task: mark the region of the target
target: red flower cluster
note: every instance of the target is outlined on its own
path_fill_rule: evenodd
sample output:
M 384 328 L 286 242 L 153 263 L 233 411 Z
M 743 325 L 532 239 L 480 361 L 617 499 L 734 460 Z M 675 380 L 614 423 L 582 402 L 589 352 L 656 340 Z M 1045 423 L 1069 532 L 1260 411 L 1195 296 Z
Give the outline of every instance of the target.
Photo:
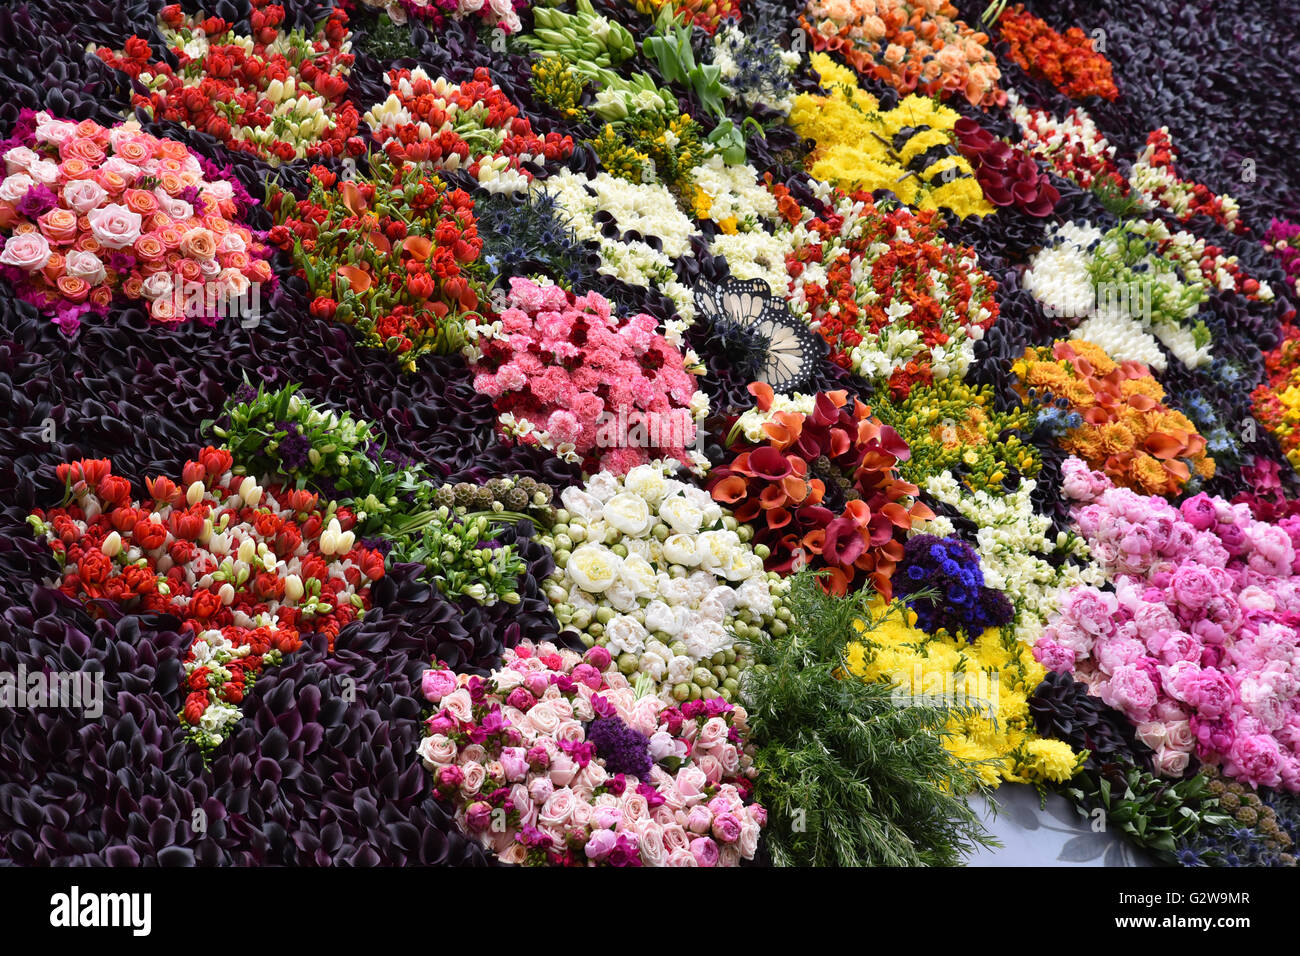
M 371 161 L 372 179 L 340 180 L 325 167 L 312 166 L 312 190 L 304 201 L 271 185 L 269 203 L 278 224 L 269 232 L 269 241 L 292 254 L 314 297 L 310 310 L 316 317 L 331 318 L 359 328 L 365 345 L 388 349 L 400 355 L 404 369 L 413 370 L 416 358 L 429 351 L 447 355 L 464 345 L 463 318 L 479 308 L 479 286 L 464 268 L 478 258 L 481 248 L 470 196 L 461 189 L 448 190 L 441 179 L 421 173 L 416 165 Z
M 1239 233 L 1248 232 L 1248 228 L 1237 216 L 1235 209 L 1229 210 L 1224 205 L 1224 196 L 1214 194 L 1207 185 L 1182 179 L 1174 169 L 1177 157 L 1168 128 L 1160 128 L 1149 133 L 1146 140 L 1146 147 L 1139 158 L 1155 168 L 1164 170 L 1177 181 L 1180 186 L 1191 191 L 1187 201 L 1187 212 L 1179 217 L 1183 222 L 1198 214 L 1207 216 L 1227 228 Z
M 232 150 L 250 152 L 272 162 L 286 162 L 304 156 L 314 159 L 365 152 L 364 140 L 357 135 L 360 114 L 347 99 L 348 85 L 345 75 L 355 57 L 342 49 L 349 38 L 346 12 L 335 10 L 311 39 L 298 32 L 282 32 L 285 9 L 266 0 L 252 0 L 250 53 L 233 33 L 231 24 L 215 16 L 204 19 L 185 15 L 177 3 L 164 7 L 159 17 L 163 33 L 180 66 L 175 69 L 163 60 L 154 61 L 148 40 L 135 35 L 127 40 L 123 54 L 101 47 L 94 52 L 105 62 L 135 79 L 149 73 L 150 94 L 134 94 L 132 104 L 147 110 L 157 119 L 174 121 L 211 134 Z M 206 49 L 201 56 L 192 56 L 184 50 L 198 38 Z M 285 103 L 296 96 L 297 108 L 286 109 Z M 318 96 L 324 105 L 313 104 Z
M 384 109 L 368 114 L 374 137 L 393 161 L 429 162 L 448 170 L 465 167 L 478 180 L 483 159 L 506 158 L 508 167 L 529 180 L 533 175 L 522 168 L 521 163 L 568 159 L 574 149 L 572 137 L 552 132 L 539 138 L 517 106 L 491 80 L 488 69 L 476 67 L 473 79 L 457 85 L 442 78 L 432 82 L 423 70 L 396 70 L 386 75 L 398 103 L 410 116 L 409 122 L 393 123 L 394 112 Z
M 1018 5 L 1005 11 L 999 21 L 1000 36 L 1009 45 L 1011 59 L 1032 75 L 1045 79 L 1066 96 L 1079 100 L 1094 95 L 1113 101 L 1118 98 L 1119 92 L 1113 80 L 1112 65 L 1106 57 L 1095 49 L 1093 40 L 1077 27 L 1071 27 L 1063 34 L 1054 30 L 1044 21 Z
M 195 728 L 211 703 L 238 703 L 264 665 L 300 648 L 304 633 L 327 634 L 331 649 L 338 631 L 370 606 L 370 584 L 384 575 L 384 555 L 356 543 L 350 531 L 356 520 L 348 508 L 324 509 L 313 492 L 259 486 L 250 478 L 233 475 L 230 452 L 210 447 L 183 467 L 181 485 L 165 477 L 146 478 L 149 502 L 134 501 L 129 480 L 112 474 L 109 459 L 86 459 L 58 466 L 57 473 L 67 489 L 66 505 L 47 511 L 37 509 L 29 520 L 48 542 L 64 572 L 59 587 L 66 595 L 86 603 L 92 616 L 104 613 L 93 601 L 108 601 L 130 612 L 168 614 L 196 637 L 186 662 L 188 691 L 182 719 Z M 222 647 L 219 665 L 211 656 L 216 645 Z
M 953 125 L 960 150 L 975 170 L 977 179 L 988 201 L 998 207 L 1013 206 L 1030 216 L 1043 217 L 1050 215 L 1060 198 L 1059 193 L 1029 153 L 999 140 L 973 120 L 963 117 Z
M 713 471 L 708 487 L 714 499 L 734 508 L 736 520 L 753 524 L 756 542 L 771 549 L 766 569 L 786 574 L 806 566 L 830 571 L 819 579 L 826 590 L 840 595 L 867 582 L 888 600 L 892 595 L 891 574 L 904 552 L 904 540 L 914 521 L 935 517 L 928 507 L 913 500 L 919 488 L 899 478 L 895 465 L 911 456 L 906 442 L 890 427 L 869 416 L 871 409 L 842 391 L 817 394 L 812 413 L 778 411 L 762 426 L 767 441 L 754 445 L 743 438 L 731 447 L 738 453 L 730 463 Z M 769 412 L 774 395 L 769 387 L 757 383 L 749 387 L 760 411 Z

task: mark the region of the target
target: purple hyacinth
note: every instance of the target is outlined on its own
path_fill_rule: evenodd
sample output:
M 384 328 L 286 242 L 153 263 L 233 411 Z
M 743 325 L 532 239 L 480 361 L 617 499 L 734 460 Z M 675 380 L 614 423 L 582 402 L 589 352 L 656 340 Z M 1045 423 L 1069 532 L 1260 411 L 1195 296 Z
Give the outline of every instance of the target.
M 615 715 L 596 718 L 589 726 L 587 732 L 588 741 L 594 745 L 597 753 L 605 762 L 607 771 L 635 776 L 642 780 L 648 778 L 652 764 L 649 754 L 649 740 L 645 735 L 627 725 L 624 721 Z

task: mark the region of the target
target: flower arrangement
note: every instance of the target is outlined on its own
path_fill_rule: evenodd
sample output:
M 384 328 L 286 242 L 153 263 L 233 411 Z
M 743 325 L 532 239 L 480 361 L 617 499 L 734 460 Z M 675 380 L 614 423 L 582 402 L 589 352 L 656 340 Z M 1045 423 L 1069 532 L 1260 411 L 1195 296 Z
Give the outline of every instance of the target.
M 949 244 L 939 235 L 939 223 L 931 213 L 913 214 L 902 208 L 878 208 L 866 194 L 830 194 L 821 215 L 811 216 L 793 228 L 795 245 L 787 260 L 791 311 L 807 318 L 830 345 L 833 361 L 887 387 L 894 398 L 905 398 L 912 387 L 951 376 L 962 377 L 973 360 L 974 345 L 997 320 L 996 283 L 980 269 L 973 249 Z
M 384 78 L 391 90 L 387 99 L 366 112 L 364 119 L 387 156 L 395 163 L 406 161 L 428 164 L 432 169 L 451 170 L 463 168 L 487 192 L 521 193 L 526 191 L 534 175 L 524 164 L 542 164 L 566 159 L 573 153 L 573 138 L 553 132 L 540 138 L 503 91 L 492 82 L 487 68 L 475 68 L 473 79 L 455 85 L 443 77 L 432 78 L 420 67 L 385 72 Z
M 1273 254 L 1280 262 L 1293 289 L 1300 290 L 1300 224 L 1274 218 L 1270 221 L 1270 225 L 1262 240 L 1265 249 Z
M 925 0 L 915 3 L 904 0 L 810 0 L 799 20 L 818 51 L 835 50 L 856 70 L 891 85 L 902 93 L 918 91 L 927 96 L 946 94 L 963 96 L 974 106 L 1000 105 L 1006 96 L 997 86 L 1001 76 L 986 33 L 976 31 L 959 19 L 956 7 L 945 0 Z
M 158 16 L 159 29 L 177 68 L 162 60 L 154 61 L 148 39 L 133 35 L 120 53 L 101 46 L 93 52 L 107 64 L 126 73 L 149 92 L 133 94 L 132 105 L 158 120 L 174 121 L 210 134 L 233 150 L 251 153 L 275 165 L 305 157 L 311 160 L 364 153 L 356 107 L 347 99 L 349 74 L 353 61 L 347 14 L 337 9 L 310 35 L 302 29 L 284 31 L 285 8 L 268 0 L 253 0 L 250 16 L 251 36 L 237 35 L 232 24 L 218 17 L 205 17 L 201 12 L 187 15 L 178 3 L 165 6 Z
M 973 165 L 977 179 L 988 201 L 998 207 L 1012 206 L 1030 216 L 1041 218 L 1049 215 L 1060 198 L 1059 193 L 1028 152 L 1009 146 L 982 128 L 975 121 L 962 117 L 953 126 L 961 152 Z
M 65 333 L 73 336 L 86 312 L 106 313 L 116 294 L 145 303 L 153 321 L 176 324 L 189 317 L 206 318 L 232 304 L 241 305 L 252 285 L 272 280 L 266 249 L 236 217 L 246 193 L 206 170 L 200 159 L 181 143 L 144 134 L 133 121 L 109 128 L 88 120 L 78 123 L 56 119 L 47 112 L 24 111 L 3 153 L 6 175 L 0 183 L 0 267 L 20 296 L 51 316 Z
M 698 367 L 693 352 L 685 356 L 656 331 L 658 321 L 645 313 L 622 321 L 613 314 L 609 301 L 596 292 L 576 297 L 557 285 L 512 277 L 505 308 L 491 325 L 471 324 L 470 333 L 476 355 L 474 388 L 494 399 L 503 433 L 520 441 L 548 448 L 567 460 L 584 463 L 590 470 L 611 469 L 621 474 L 654 458 L 671 458 L 698 469 L 706 463 L 687 448 L 695 443 L 697 425 L 708 412 L 708 398 L 698 390 L 691 369 Z
M 1254 417 L 1276 438 L 1287 460 L 1300 472 L 1300 327 L 1290 323 L 1282 329 L 1282 339 L 1278 347 L 1266 353 L 1264 360 L 1266 379 L 1252 391 L 1252 409 Z
M 942 538 L 927 534 L 919 534 L 909 538 L 894 577 L 896 596 L 916 614 L 916 625 L 931 634 L 941 631 L 970 640 L 990 628 L 1006 625 L 1012 620 L 1014 612 L 1010 602 L 1001 592 L 986 586 L 978 556 L 970 545 L 956 538 Z
M 571 229 L 579 241 L 595 243 L 602 257 L 598 272 L 634 286 L 655 288 L 671 299 L 681 318 L 668 321 L 665 326 L 669 340 L 676 340 L 694 316 L 692 291 L 676 277 L 675 260 L 692 257 L 691 241 L 698 233 L 691 219 L 682 212 L 669 188 L 659 183 L 633 183 L 602 171 L 591 178 L 564 169 L 532 187 L 552 200 L 557 218 Z
M 1059 605 L 1060 596 L 1073 587 L 1105 583 L 1101 570 L 1089 562 L 1088 545 L 1079 535 L 1067 532 L 1052 533 L 1050 518 L 1035 511 L 1032 498 L 1038 484 L 1032 479 L 1022 480 L 1015 491 L 968 490 L 949 471 L 931 475 L 922 486 L 931 499 L 952 510 L 956 517 L 974 526 L 974 544 L 986 585 L 1006 594 L 1012 600 L 1014 611 L 1012 626 L 1017 640 L 1032 647 Z M 917 530 L 945 537 L 954 534 L 954 519 L 941 515 L 919 526 Z
M 313 489 L 349 509 L 356 533 L 383 547 L 393 562 L 425 564 L 429 579 L 449 598 L 469 597 L 481 604 L 521 602 L 517 588 L 524 564 L 513 546 L 496 541 L 499 525 L 530 517 L 528 511 L 550 507 L 551 490 L 531 479 L 499 479 L 467 496 L 441 484 L 421 465 L 385 448 L 382 434 L 370 423 L 303 400 L 294 384 L 272 392 L 243 387 L 227 405 L 221 423 L 205 423 L 234 458 L 234 475 L 279 475 L 297 487 Z M 494 487 L 504 500 L 498 507 Z
M 972 387 L 951 376 L 925 386 L 914 387 L 904 399 L 878 402 L 874 407 L 881 421 L 893 427 L 907 443 L 911 456 L 898 464 L 901 476 L 920 485 L 930 477 L 946 472 L 959 477 L 965 488 L 999 494 L 1005 493 L 1004 480 L 1014 476 L 1032 477 L 1038 473 L 1042 465 L 1040 451 L 1028 439 L 1036 422 L 1030 409 L 997 410 L 993 388 L 989 386 Z
M 1021 283 L 1052 315 L 1078 321 L 1070 337 L 1092 342 L 1117 361 L 1137 361 L 1157 371 L 1165 371 L 1166 359 L 1156 340 L 1170 350 L 1181 364 L 1190 368 L 1210 363 L 1211 336 L 1204 322 L 1196 318 L 1201 303 L 1208 297 L 1207 285 L 1199 263 L 1160 246 L 1172 236 L 1160 226 L 1125 222 L 1104 233 L 1093 226 L 1066 223 L 1052 230 L 1044 247 L 1034 255 Z
M 754 857 L 766 812 L 751 800 L 752 761 L 745 748 L 746 711 L 719 698 L 674 705 L 654 696 L 639 696 L 602 647 L 592 647 L 584 656 L 552 644 L 523 641 L 503 655 L 502 665 L 485 680 L 438 667 L 425 672 L 420 687 L 434 709 L 419 751 L 439 799 L 455 804 L 457 825 L 507 863 L 571 866 L 733 866 Z
M 66 595 L 86 603 L 90 614 L 103 613 L 94 602 L 108 601 L 126 610 L 175 615 L 195 637 L 184 662 L 186 698 L 180 718 L 190 739 L 207 753 L 220 745 L 240 718 L 239 704 L 265 665 L 279 663 L 283 655 L 299 649 L 304 633 L 327 634 L 331 648 L 340 629 L 370 608 L 370 583 L 384 576 L 384 557 L 355 541 L 353 514 L 308 492 L 261 485 L 253 478 L 234 475 L 230 453 L 208 446 L 182 469 L 182 487 L 166 477 L 148 478 L 149 503 L 131 500 L 131 482 L 113 474 L 109 459 L 86 459 L 58 466 L 58 474 L 68 491 L 63 506 L 45 511 L 38 508 L 28 520 L 37 535 L 47 541 L 64 573 L 58 585 Z
M 742 0 L 711 0 L 707 3 L 702 0 L 632 0 L 631 5 L 640 12 L 648 15 L 653 19 L 658 19 L 665 10 L 672 16 L 691 26 L 700 28 L 706 35 L 715 36 L 720 28 L 724 26 L 734 29 L 733 22 L 741 18 Z
M 1066 782 L 1081 768 L 1084 756 L 1062 741 L 1038 736 L 1027 700 L 1046 672 L 1027 646 L 993 627 L 969 641 L 941 631 L 932 635 L 917 627 L 918 614 L 902 605 L 878 601 L 870 608 L 870 617 L 854 622 L 859 635 L 847 648 L 845 672 L 866 682 L 881 682 L 892 686 L 895 704 L 905 707 L 946 704 L 955 710 L 946 725 L 943 747 L 967 764 L 985 785 L 995 785 L 1001 780 L 1044 784 Z
M 1177 157 L 1168 128 L 1162 127 L 1149 133 L 1144 148 L 1134 161 L 1130 177 L 1131 187 L 1141 196 L 1149 207 L 1166 209 L 1181 221 L 1186 221 L 1197 215 L 1205 215 L 1226 228 L 1235 232 L 1246 232 L 1245 224 L 1240 221 L 1238 203 L 1229 194 L 1215 195 L 1203 184 L 1188 181 L 1179 176 L 1175 169 Z
M 1057 174 L 1076 183 L 1086 189 L 1107 190 L 1118 197 L 1127 196 L 1131 188 L 1116 162 L 1116 148 L 1110 144 L 1086 110 L 1076 106 L 1059 121 L 1046 111 L 1025 106 L 1014 91 L 1009 91 L 1008 98 L 1010 115 L 1020 129 L 1023 148 L 1046 161 Z
M 868 407 L 842 391 L 816 394 L 810 411 L 775 411 L 761 427 L 762 440 L 752 441 L 735 427 L 728 442 L 736 457 L 711 473 L 708 488 L 715 500 L 734 507 L 737 520 L 755 525 L 754 541 L 769 550 L 765 566 L 782 574 L 805 567 L 828 572 L 819 582 L 836 595 L 867 584 L 886 596 L 891 594 L 890 578 L 904 551 L 903 538 L 916 521 L 934 517 L 932 511 L 914 499 L 919 489 L 898 477 L 897 464 L 908 459 L 908 447 L 893 429 L 872 418 Z M 770 388 L 756 384 L 749 387 L 759 412 L 770 412 L 774 396 Z
M 1008 44 L 1011 59 L 1032 75 L 1044 79 L 1066 96 L 1078 100 L 1094 95 L 1113 102 L 1119 97 L 1110 62 L 1095 46 L 1093 39 L 1077 27 L 1070 27 L 1062 35 L 1018 4 L 1003 12 L 998 21 L 1000 38 Z
M 787 117 L 794 103 L 795 93 L 792 75 L 803 59 L 797 51 L 783 49 L 776 41 L 775 30 L 745 31 L 733 24 L 724 24 L 713 36 L 712 64 L 718 68 L 720 79 L 730 99 L 748 108 L 763 106 Z
M 1030 348 L 1012 367 L 1023 394 L 1035 393 L 1046 401 L 1064 401 L 1068 411 L 1078 413 L 1082 421 L 1061 437 L 1062 448 L 1100 469 L 1120 485 L 1155 495 L 1177 495 L 1192 481 L 1214 477 L 1215 461 L 1206 454 L 1207 443 L 1187 417 L 1163 404 L 1165 391 L 1140 362 L 1114 362 L 1103 350 L 1089 342 L 1060 340 L 1051 347 Z
M 293 254 L 293 261 L 309 287 L 312 314 L 357 327 L 366 346 L 392 351 L 404 370 L 413 371 L 417 359 L 426 353 L 449 354 L 465 345 L 464 326 L 480 306 L 480 285 L 468 268 L 477 258 L 482 246 L 473 215 L 473 200 L 461 189 L 448 189 L 442 180 L 410 163 L 394 164 L 375 159 L 370 178 L 340 179 L 325 167 L 312 167 L 309 195 L 303 200 L 273 186 L 270 192 L 277 225 L 269 233 L 270 242 Z M 365 245 L 357 246 L 356 235 L 366 236 Z
M 948 209 L 962 218 L 994 212 L 977 183 L 970 162 L 957 151 L 954 130 L 961 117 L 956 111 L 919 96 L 909 95 L 894 110 L 882 111 L 876 98 L 860 88 L 853 73 L 820 53 L 811 59 L 827 95 L 799 94 L 788 117 L 794 130 L 817 145 L 807 160 L 812 176 L 850 192 L 889 189 L 908 205 L 923 210 Z
M 764 633 L 783 634 L 790 616 L 779 605 L 785 582 L 763 570 L 764 545 L 751 545 L 752 530 L 727 513 L 698 488 L 668 476 L 660 464 L 634 467 L 623 479 L 604 471 L 562 493 L 556 524 L 542 540 L 553 548 L 557 571 L 545 586 L 562 628 L 576 632 L 584 644 L 608 649 L 623 674 L 677 701 L 718 697 L 735 701 L 748 642 Z
M 448 22 L 468 21 L 510 34 L 517 33 L 522 27 L 517 11 L 524 5 L 516 0 L 433 0 L 358 0 L 366 7 L 383 11 L 395 22 L 402 24 L 412 19 L 425 22 L 438 29 L 445 27 Z
M 1158 772 L 1176 778 L 1186 773 L 1192 756 L 1223 769 L 1226 776 L 1255 785 L 1300 790 L 1300 764 L 1295 753 L 1299 683 L 1293 670 L 1298 589 L 1296 551 L 1300 522 L 1290 517 L 1273 524 L 1252 519 L 1249 508 L 1199 493 L 1178 506 L 1119 487 L 1074 458 L 1066 462 L 1064 492 L 1075 501 L 1074 520 L 1115 589 L 1113 593 L 1090 588 L 1072 589 L 1034 649 L 1035 656 L 1054 671 L 1072 671 L 1096 696 L 1125 713 L 1136 726 L 1138 738 L 1155 751 Z

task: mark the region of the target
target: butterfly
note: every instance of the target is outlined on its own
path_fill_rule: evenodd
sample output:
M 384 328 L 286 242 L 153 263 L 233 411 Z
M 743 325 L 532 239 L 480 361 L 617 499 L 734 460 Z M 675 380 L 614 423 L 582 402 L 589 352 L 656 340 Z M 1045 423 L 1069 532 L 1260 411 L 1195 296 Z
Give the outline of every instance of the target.
M 792 314 L 784 300 L 775 299 L 767 282 L 761 278 L 745 280 L 732 277 L 719 284 L 703 283 L 695 289 L 695 302 L 698 313 L 707 319 L 723 340 L 729 357 L 753 380 L 768 384 L 774 391 L 788 393 L 810 386 L 823 342 L 803 320 Z

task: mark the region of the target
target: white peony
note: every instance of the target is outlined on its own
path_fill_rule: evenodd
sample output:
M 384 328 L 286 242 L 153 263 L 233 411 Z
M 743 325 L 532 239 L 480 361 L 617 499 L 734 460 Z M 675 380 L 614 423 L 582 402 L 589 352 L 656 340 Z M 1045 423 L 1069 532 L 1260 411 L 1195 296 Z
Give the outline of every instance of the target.
M 635 493 L 624 492 L 615 496 L 604 503 L 602 515 L 605 521 L 620 532 L 633 537 L 640 537 L 648 532 L 653 522 L 646 499 Z
M 593 593 L 604 593 L 620 578 L 622 559 L 617 555 L 602 546 L 588 544 L 580 547 L 571 554 L 566 567 L 567 576 L 581 589 Z

